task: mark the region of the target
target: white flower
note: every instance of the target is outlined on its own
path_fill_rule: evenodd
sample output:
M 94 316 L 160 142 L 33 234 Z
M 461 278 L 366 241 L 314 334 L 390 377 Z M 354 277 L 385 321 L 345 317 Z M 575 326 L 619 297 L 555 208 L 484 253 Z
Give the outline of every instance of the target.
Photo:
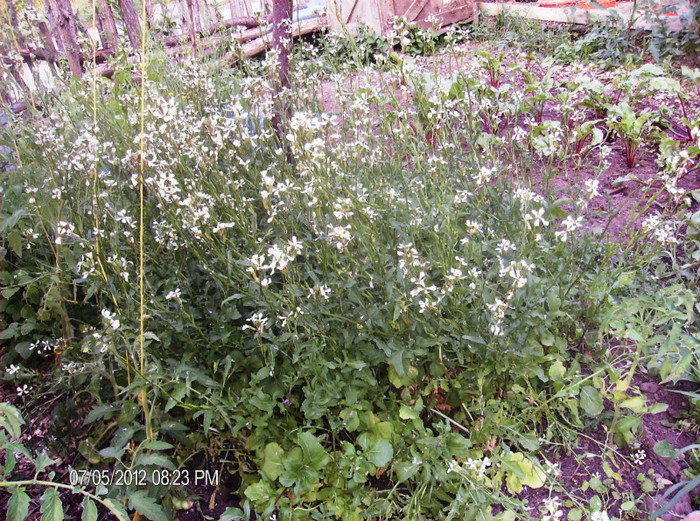
M 459 472 L 461 470 L 461 466 L 460 465 L 457 461 L 453 459 L 450 463 L 447 470 L 447 473 L 455 472 Z
M 265 327 L 269 321 L 269 318 L 265 317 L 262 312 L 255 312 L 247 321 L 253 324 L 253 326 L 245 325 L 241 328 L 244 330 L 248 329 L 255 330 L 257 335 L 261 335 L 264 331 Z
M 584 182 L 586 192 L 589 199 L 592 199 L 597 196 L 600 195 L 598 191 L 599 185 L 599 180 L 589 179 Z
M 120 321 L 115 313 L 113 313 L 106 309 L 103 309 L 101 313 L 103 317 L 110 327 L 110 329 L 114 330 L 119 329 L 120 325 Z
M 633 454 L 632 456 L 632 460 L 637 466 L 642 465 L 645 461 L 647 456 L 645 451 L 643 450 L 639 450 Z
M 563 516 L 563 512 L 559 508 L 559 498 L 555 497 L 556 498 L 548 498 L 543 501 L 543 504 L 547 510 L 547 515 L 543 516 L 541 521 L 555 521 Z
M 18 396 L 28 395 L 30 391 L 30 390 L 27 384 L 22 385 L 24 386 L 17 387 L 16 391 Z
M 7 368 L 7 373 L 8 375 L 12 375 L 18 372 L 20 368 L 16 365 L 12 364 Z
M 610 521 L 610 519 L 606 511 L 595 511 L 597 512 L 593 512 L 591 517 L 591 521 Z
M 165 296 L 166 300 L 173 300 L 181 304 L 182 302 L 181 295 L 181 291 L 179 288 L 172 291 L 171 291 Z

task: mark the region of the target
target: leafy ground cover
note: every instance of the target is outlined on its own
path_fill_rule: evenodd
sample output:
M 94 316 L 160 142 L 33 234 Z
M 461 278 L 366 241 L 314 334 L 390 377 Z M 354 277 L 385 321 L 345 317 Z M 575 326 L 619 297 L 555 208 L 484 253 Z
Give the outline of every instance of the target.
M 2 279 L 3 402 L 0 407 L 3 507 L 9 519 L 115 516 L 127 520 L 135 510 L 148 519 L 642 519 L 665 506 L 688 509 L 697 479 L 698 279 L 700 232 L 698 71 L 639 62 L 610 74 L 601 63 L 499 49 L 497 41 L 480 42 L 479 30 L 452 31 L 442 41 L 405 25 L 388 40 L 363 32 L 357 40 L 329 37 L 316 46 L 301 46 L 295 58 L 291 113 L 282 144 L 273 130 L 272 61 L 246 62 L 237 70 L 217 70 L 187 61 L 174 72 L 157 50 L 150 51 L 143 87 L 133 82 L 130 65 L 118 62 L 114 81 L 89 76 L 41 102 L 45 111 L 13 119 L 3 128 Z

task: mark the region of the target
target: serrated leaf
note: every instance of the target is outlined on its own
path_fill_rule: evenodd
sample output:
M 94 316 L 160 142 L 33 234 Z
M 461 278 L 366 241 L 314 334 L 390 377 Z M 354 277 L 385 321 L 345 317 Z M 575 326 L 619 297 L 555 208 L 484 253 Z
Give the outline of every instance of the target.
M 146 466 L 150 465 L 155 466 L 166 468 L 170 470 L 174 470 L 177 468 L 175 466 L 169 458 L 163 455 L 159 454 L 141 454 L 136 458 L 135 463 L 137 465 L 141 465 Z
M 27 518 L 30 500 L 29 496 L 24 492 L 24 488 L 12 488 L 12 494 L 7 505 L 7 521 L 23 521 Z
M 35 461 L 36 471 L 40 473 L 44 471 L 47 467 L 55 464 L 60 463 L 61 459 L 52 459 L 47 455 L 45 451 L 42 451 L 37 457 Z
M 110 511 L 113 514 L 117 517 L 119 521 L 131 521 L 129 516 L 123 506 L 115 500 L 111 498 L 107 498 L 102 500 L 105 505 Z
M 41 521 L 63 521 L 64 517 L 63 507 L 57 489 L 49 486 L 44 493 L 41 498 L 42 503 L 39 511 L 42 512 Z
M 111 405 L 101 405 L 96 407 L 88 414 L 83 423 L 85 426 L 93 422 L 102 418 L 111 412 L 115 411 L 115 407 Z
M 128 497 L 129 508 L 136 510 L 140 514 L 152 521 L 171 521 L 165 513 L 160 505 L 158 505 L 155 499 L 148 496 L 146 490 L 139 490 L 131 493 Z
M 603 398 L 600 392 L 592 386 L 584 386 L 580 392 L 580 406 L 585 412 L 591 416 L 596 416 L 603 411 Z
M 151 441 L 147 441 L 142 444 L 142 448 L 150 450 L 157 450 L 155 451 L 172 449 L 174 446 L 171 444 L 163 441 L 157 440 L 153 440 Z
M 642 396 L 634 396 L 623 401 L 620 405 L 637 413 L 645 413 L 647 410 L 645 406 L 645 398 Z
M 82 503 L 82 514 L 81 521 L 97 521 L 98 516 L 98 512 L 95 504 L 92 499 L 87 496 L 85 496 Z

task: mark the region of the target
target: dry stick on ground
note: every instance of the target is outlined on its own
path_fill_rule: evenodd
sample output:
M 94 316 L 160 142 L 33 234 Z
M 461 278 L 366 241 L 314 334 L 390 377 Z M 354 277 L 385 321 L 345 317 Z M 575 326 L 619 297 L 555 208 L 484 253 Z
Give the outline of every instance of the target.
M 140 47 L 140 37 L 141 33 L 140 22 L 135 9 L 133 0 L 119 0 L 119 4 L 127 35 L 133 49 L 138 51 Z

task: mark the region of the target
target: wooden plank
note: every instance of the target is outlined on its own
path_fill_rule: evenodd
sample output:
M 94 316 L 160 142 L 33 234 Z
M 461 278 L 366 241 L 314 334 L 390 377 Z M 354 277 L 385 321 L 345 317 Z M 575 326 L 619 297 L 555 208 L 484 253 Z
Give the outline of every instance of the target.
M 396 15 L 404 17 L 407 21 L 412 22 L 416 20 L 427 4 L 429 0 L 413 0 L 409 7 L 402 13 L 402 8 L 396 8 Z

